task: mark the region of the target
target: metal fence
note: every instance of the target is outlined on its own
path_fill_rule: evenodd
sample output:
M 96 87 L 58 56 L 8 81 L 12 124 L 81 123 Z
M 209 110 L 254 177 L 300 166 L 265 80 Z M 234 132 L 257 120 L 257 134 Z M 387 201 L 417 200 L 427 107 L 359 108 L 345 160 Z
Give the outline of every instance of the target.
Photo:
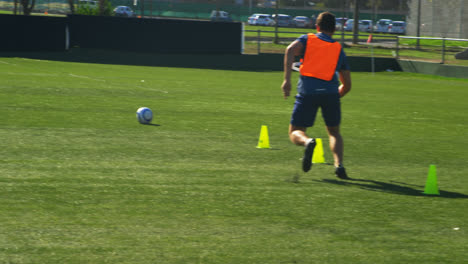
M 468 67 L 468 39 L 442 38 L 422 37 L 398 36 L 397 46 L 395 50 L 397 59 L 403 59 L 422 60 L 440 63 L 443 64 L 449 63 L 450 64 L 466 64 Z M 454 56 L 461 53 L 467 53 L 463 59 L 458 59 Z M 404 44 L 400 44 L 405 40 L 413 40 L 417 43 Z
M 468 53 L 468 39 L 442 38 L 418 37 L 381 34 L 372 34 L 372 39 L 370 42 L 368 34 L 353 34 L 342 32 L 336 32 L 333 38 L 341 43 L 347 53 L 354 54 L 358 56 L 393 57 L 399 59 L 416 60 L 432 62 L 444 64 L 455 64 L 468 66 L 468 58 L 464 60 L 456 59 L 454 55 L 464 52 Z M 254 54 L 269 53 L 283 53 L 286 45 L 298 38 L 300 36 L 309 32 L 289 31 L 263 30 L 244 30 L 245 42 L 252 45 L 244 45 L 246 53 Z M 281 45 L 273 49 L 269 48 L 274 42 Z M 356 44 L 352 44 L 355 36 L 359 39 Z
M 411 0 L 408 5 L 410 10 L 408 16 L 408 34 L 415 36 L 450 37 L 453 38 L 468 38 L 468 0 Z
M 369 43 L 369 34 L 358 34 L 346 33 L 343 31 L 337 31 L 334 36 L 334 39 L 340 42 L 344 48 L 351 47 L 354 37 L 357 37 L 357 43 L 354 47 L 368 48 L 372 46 L 377 46 L 383 48 L 393 49 L 397 47 L 398 36 L 392 35 L 372 34 L 372 41 Z M 262 53 L 262 44 L 276 43 L 277 44 L 288 44 L 296 39 L 301 35 L 307 34 L 311 32 L 292 31 L 262 30 L 244 30 L 245 34 L 245 42 L 255 42 L 257 47 L 256 52 L 258 53 Z M 247 34 L 247 32 L 253 33 L 255 34 Z

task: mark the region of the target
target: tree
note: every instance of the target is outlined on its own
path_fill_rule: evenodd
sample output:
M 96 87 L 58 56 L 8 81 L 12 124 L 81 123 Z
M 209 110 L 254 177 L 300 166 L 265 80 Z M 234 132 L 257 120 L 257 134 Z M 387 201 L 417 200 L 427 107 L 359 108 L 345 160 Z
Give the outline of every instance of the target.
M 34 8 L 35 4 L 35 0 L 20 0 L 20 3 L 23 8 L 23 11 L 24 15 L 30 15 L 31 13 Z
M 314 2 L 310 0 L 282 0 L 281 2 L 281 6 L 298 7 L 309 7 L 312 6 L 308 3 L 310 2 Z
M 407 10 L 408 8 L 408 1 L 410 0 L 377 0 L 371 1 L 373 0 L 367 0 L 364 6 L 368 8 L 376 8 L 382 10 Z
M 75 9 L 74 0 L 68 0 L 69 5 L 71 14 L 74 14 L 75 13 Z
M 326 0 L 322 1 L 325 7 L 330 8 L 341 8 L 343 7 L 344 1 L 340 0 Z
M 354 13 L 353 34 L 353 44 L 357 44 L 358 43 L 359 25 L 359 14 L 360 2 L 363 2 L 359 0 L 354 0 Z
M 112 14 L 112 7 L 110 1 L 106 0 L 99 0 L 99 8 L 98 15 L 103 16 L 111 16 Z
M 376 0 L 375 3 L 375 7 L 381 10 L 407 10 L 407 4 L 409 0 Z M 342 8 L 343 6 L 343 1 L 341 0 L 324 0 L 322 1 L 325 7 L 330 8 Z M 364 1 L 360 1 L 360 7 L 373 8 L 373 0 L 362 0 Z
M 91 5 L 87 3 L 78 5 L 78 8 L 77 13 L 83 15 L 107 16 L 112 16 L 112 8 L 111 3 L 107 0 L 99 0 L 97 5 Z

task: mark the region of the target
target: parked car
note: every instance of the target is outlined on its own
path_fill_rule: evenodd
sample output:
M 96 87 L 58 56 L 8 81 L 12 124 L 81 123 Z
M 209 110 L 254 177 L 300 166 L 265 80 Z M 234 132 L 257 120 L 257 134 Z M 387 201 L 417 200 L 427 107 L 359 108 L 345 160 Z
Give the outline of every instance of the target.
M 135 15 L 133 11 L 130 7 L 126 6 L 117 6 L 113 11 L 115 16 L 132 17 Z
M 390 33 L 401 34 L 406 34 L 406 23 L 403 21 L 394 21 L 390 24 L 389 28 L 390 27 L 389 31 Z
M 311 21 L 311 27 L 315 29 L 316 27 L 316 17 L 317 16 L 313 15 L 310 17 Z
M 78 3 L 78 5 L 84 7 L 84 6 L 88 7 L 92 9 L 98 8 L 98 3 L 97 1 L 89 0 L 80 0 Z
M 371 32 L 373 29 L 373 22 L 370 20 L 360 20 L 359 23 L 359 31 L 366 32 Z
M 249 25 L 256 25 L 269 26 L 273 26 L 275 23 L 271 15 L 265 14 L 253 14 L 253 15 L 249 17 L 248 22 Z
M 296 16 L 293 20 L 295 24 L 296 27 L 307 28 L 312 28 L 312 20 L 309 18 L 305 16 Z
M 375 31 L 378 32 L 383 33 L 387 33 L 389 32 L 389 28 L 390 24 L 392 24 L 393 21 L 389 19 L 381 19 L 376 23 L 376 27 L 377 26 Z
M 354 23 L 354 19 L 348 19 L 346 22 L 344 27 L 345 31 L 352 31 L 353 29 Z
M 253 14 L 247 18 L 247 23 L 250 25 L 254 25 L 252 24 L 251 23 L 251 19 L 259 15 L 263 15 L 261 14 L 256 13 L 254 14 Z
M 349 18 L 341 17 L 340 18 L 336 18 L 336 29 L 337 31 L 341 31 L 343 29 L 343 25 L 345 24 L 348 19 Z
M 261 14 L 255 13 L 248 17 L 247 21 L 249 25 L 256 25 L 254 24 L 255 20 L 253 20 L 253 18 L 259 15 L 263 15 Z
M 229 13 L 225 11 L 222 11 L 214 10 L 211 12 L 210 19 L 212 21 L 230 22 L 232 22 L 232 18 L 231 18 Z
M 282 14 L 278 14 L 277 22 L 279 27 L 294 27 L 295 24 L 294 23 L 293 18 L 289 15 Z M 276 15 L 271 16 L 276 23 Z

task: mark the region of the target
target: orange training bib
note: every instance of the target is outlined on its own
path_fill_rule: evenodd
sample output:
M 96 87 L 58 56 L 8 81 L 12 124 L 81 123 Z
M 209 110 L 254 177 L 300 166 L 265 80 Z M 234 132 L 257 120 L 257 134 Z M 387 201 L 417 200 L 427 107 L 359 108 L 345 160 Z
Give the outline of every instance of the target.
M 338 62 L 341 49 L 341 45 L 337 42 L 331 43 L 320 39 L 314 34 L 310 33 L 308 36 L 307 45 L 302 65 L 300 67 L 300 71 L 301 75 L 305 76 L 312 77 L 328 81 L 332 80 L 334 73 L 335 75 L 336 66 Z

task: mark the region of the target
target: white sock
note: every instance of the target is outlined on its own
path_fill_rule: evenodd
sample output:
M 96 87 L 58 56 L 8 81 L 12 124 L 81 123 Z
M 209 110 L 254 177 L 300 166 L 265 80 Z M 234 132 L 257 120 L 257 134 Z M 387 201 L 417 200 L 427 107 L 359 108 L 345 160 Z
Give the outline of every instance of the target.
M 313 139 L 314 138 L 312 138 L 310 138 L 306 140 L 305 148 Z

